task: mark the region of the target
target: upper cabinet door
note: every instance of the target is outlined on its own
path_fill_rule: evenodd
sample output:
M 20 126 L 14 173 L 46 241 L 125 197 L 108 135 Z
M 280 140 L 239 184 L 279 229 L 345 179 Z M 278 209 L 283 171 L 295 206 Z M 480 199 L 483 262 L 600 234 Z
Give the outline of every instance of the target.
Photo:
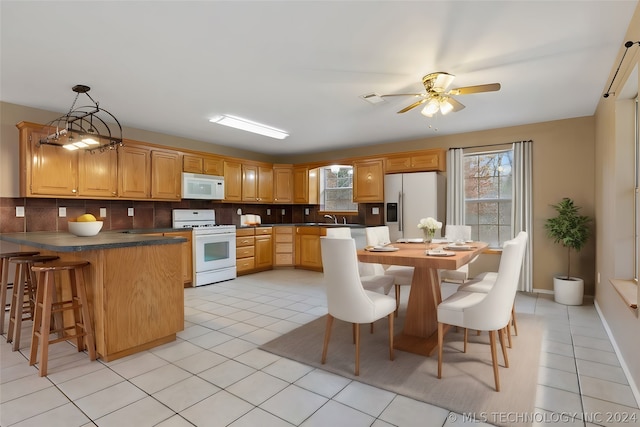
M 361 203 L 364 202 L 384 202 L 384 171 L 382 159 L 374 159 L 376 160 L 360 161 L 354 162 L 353 167 L 354 178 L 353 181 L 353 201 Z
M 98 152 L 92 153 L 85 151 L 78 153 L 78 196 L 103 197 L 115 197 L 118 195 L 117 190 L 118 183 L 117 178 L 117 150 L 108 150 L 103 152 Z
M 264 203 L 269 203 L 273 201 L 273 169 L 269 167 L 259 166 L 258 169 L 258 188 L 257 201 Z
M 27 129 L 25 137 L 28 139 L 25 142 L 29 145 L 30 157 L 31 161 L 30 166 L 30 188 L 26 190 L 32 195 L 51 195 L 69 197 L 77 195 L 78 152 L 67 150 L 59 146 L 39 144 L 40 138 L 46 136 L 44 132 L 40 132 L 32 129 Z
M 252 202 L 258 200 L 258 166 L 253 165 L 242 164 L 242 201 L 247 201 Z
M 242 163 L 231 161 L 224 161 L 225 195 L 225 201 L 242 201 Z
M 293 172 L 291 164 L 284 166 L 274 166 L 273 171 L 273 201 L 276 203 L 292 203 L 293 199 Z
M 125 146 L 118 149 L 118 169 L 119 175 L 118 192 L 119 196 L 123 198 L 142 199 L 150 197 L 150 179 L 151 159 L 150 152 L 148 149 L 131 146 Z
M 181 200 L 181 165 L 180 156 L 177 152 L 167 151 L 159 151 L 155 150 L 151 152 L 151 197 L 154 199 L 177 200 Z

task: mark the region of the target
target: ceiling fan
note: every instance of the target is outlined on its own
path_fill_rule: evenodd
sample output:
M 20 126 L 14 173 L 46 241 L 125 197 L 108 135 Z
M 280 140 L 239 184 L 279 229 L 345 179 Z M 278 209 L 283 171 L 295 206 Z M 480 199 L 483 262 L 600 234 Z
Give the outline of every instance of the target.
M 426 91 L 425 93 L 417 93 L 395 94 L 381 95 L 381 97 L 406 96 L 412 96 L 420 99 L 397 112 L 404 113 L 423 104 L 426 104 L 421 113 L 427 117 L 431 117 L 439 111 L 444 115 L 452 111 L 455 112 L 462 110 L 465 106 L 453 98 L 454 95 L 464 95 L 485 92 L 499 91 L 501 87 L 500 83 L 495 83 L 463 87 L 446 90 L 453 81 L 455 76 L 451 74 L 443 72 L 434 72 L 426 75 L 421 79 Z

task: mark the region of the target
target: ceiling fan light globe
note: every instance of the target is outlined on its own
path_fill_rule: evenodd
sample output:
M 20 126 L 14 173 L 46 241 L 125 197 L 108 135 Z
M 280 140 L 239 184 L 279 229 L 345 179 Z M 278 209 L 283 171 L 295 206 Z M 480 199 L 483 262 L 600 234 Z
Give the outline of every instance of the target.
M 447 101 L 449 100 L 444 100 L 440 105 L 440 112 L 444 115 L 445 115 L 452 111 L 454 107 L 453 106 L 452 104 Z
M 433 114 L 437 113 L 440 107 L 440 103 L 435 99 L 431 99 L 426 105 L 420 113 L 428 117 L 432 117 L 434 115 Z

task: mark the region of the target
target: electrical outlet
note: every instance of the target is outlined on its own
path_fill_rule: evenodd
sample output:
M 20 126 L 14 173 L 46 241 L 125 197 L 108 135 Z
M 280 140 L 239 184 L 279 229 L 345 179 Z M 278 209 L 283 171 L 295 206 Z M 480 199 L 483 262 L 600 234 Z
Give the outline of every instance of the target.
M 282 209 L 281 212 L 282 215 L 285 215 L 286 213 L 285 209 Z
M 271 214 L 271 209 L 267 209 L 266 212 L 267 216 L 270 216 Z
M 66 212 L 66 207 L 59 207 L 59 217 L 66 217 L 67 213 Z
M 374 215 L 378 215 L 379 213 L 379 208 L 377 207 L 373 207 L 372 210 L 372 214 Z
M 305 215 L 309 215 L 310 211 L 309 213 L 309 208 L 305 208 L 304 213 Z
M 130 207 L 132 208 L 128 208 L 127 212 L 128 216 L 133 217 L 134 215 L 134 208 Z
M 24 217 L 25 215 L 25 213 L 24 206 L 16 206 L 16 217 Z
M 105 208 L 100 208 L 99 210 L 99 214 L 101 218 L 105 218 L 107 215 L 107 209 Z

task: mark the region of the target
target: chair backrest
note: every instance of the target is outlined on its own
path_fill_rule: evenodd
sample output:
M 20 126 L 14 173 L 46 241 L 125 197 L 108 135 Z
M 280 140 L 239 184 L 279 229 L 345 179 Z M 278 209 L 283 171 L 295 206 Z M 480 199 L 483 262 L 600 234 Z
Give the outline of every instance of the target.
M 455 242 L 457 240 L 471 240 L 471 226 L 463 225 L 446 225 L 445 230 L 445 236 L 447 239 Z
M 370 246 L 382 245 L 390 243 L 390 235 L 388 226 L 376 226 L 374 227 L 367 227 L 365 230 L 366 244 Z
M 351 238 L 351 229 L 348 227 L 327 227 L 326 230 L 326 235 L 327 237 L 338 238 Z
M 503 247 L 496 281 L 486 297 L 478 304 L 465 312 L 465 324 L 470 325 L 475 325 L 482 330 L 497 330 L 506 326 L 510 319 L 513 304 L 518 284 L 528 236 L 526 232 L 520 232 L 517 237 L 506 242 Z
M 324 275 L 324 280 L 326 288 L 328 312 L 334 317 L 344 321 L 355 323 L 370 323 L 375 317 L 375 308 L 374 304 L 367 294 L 362 285 L 358 271 L 358 262 L 355 241 L 351 239 L 321 237 L 320 241 Z

